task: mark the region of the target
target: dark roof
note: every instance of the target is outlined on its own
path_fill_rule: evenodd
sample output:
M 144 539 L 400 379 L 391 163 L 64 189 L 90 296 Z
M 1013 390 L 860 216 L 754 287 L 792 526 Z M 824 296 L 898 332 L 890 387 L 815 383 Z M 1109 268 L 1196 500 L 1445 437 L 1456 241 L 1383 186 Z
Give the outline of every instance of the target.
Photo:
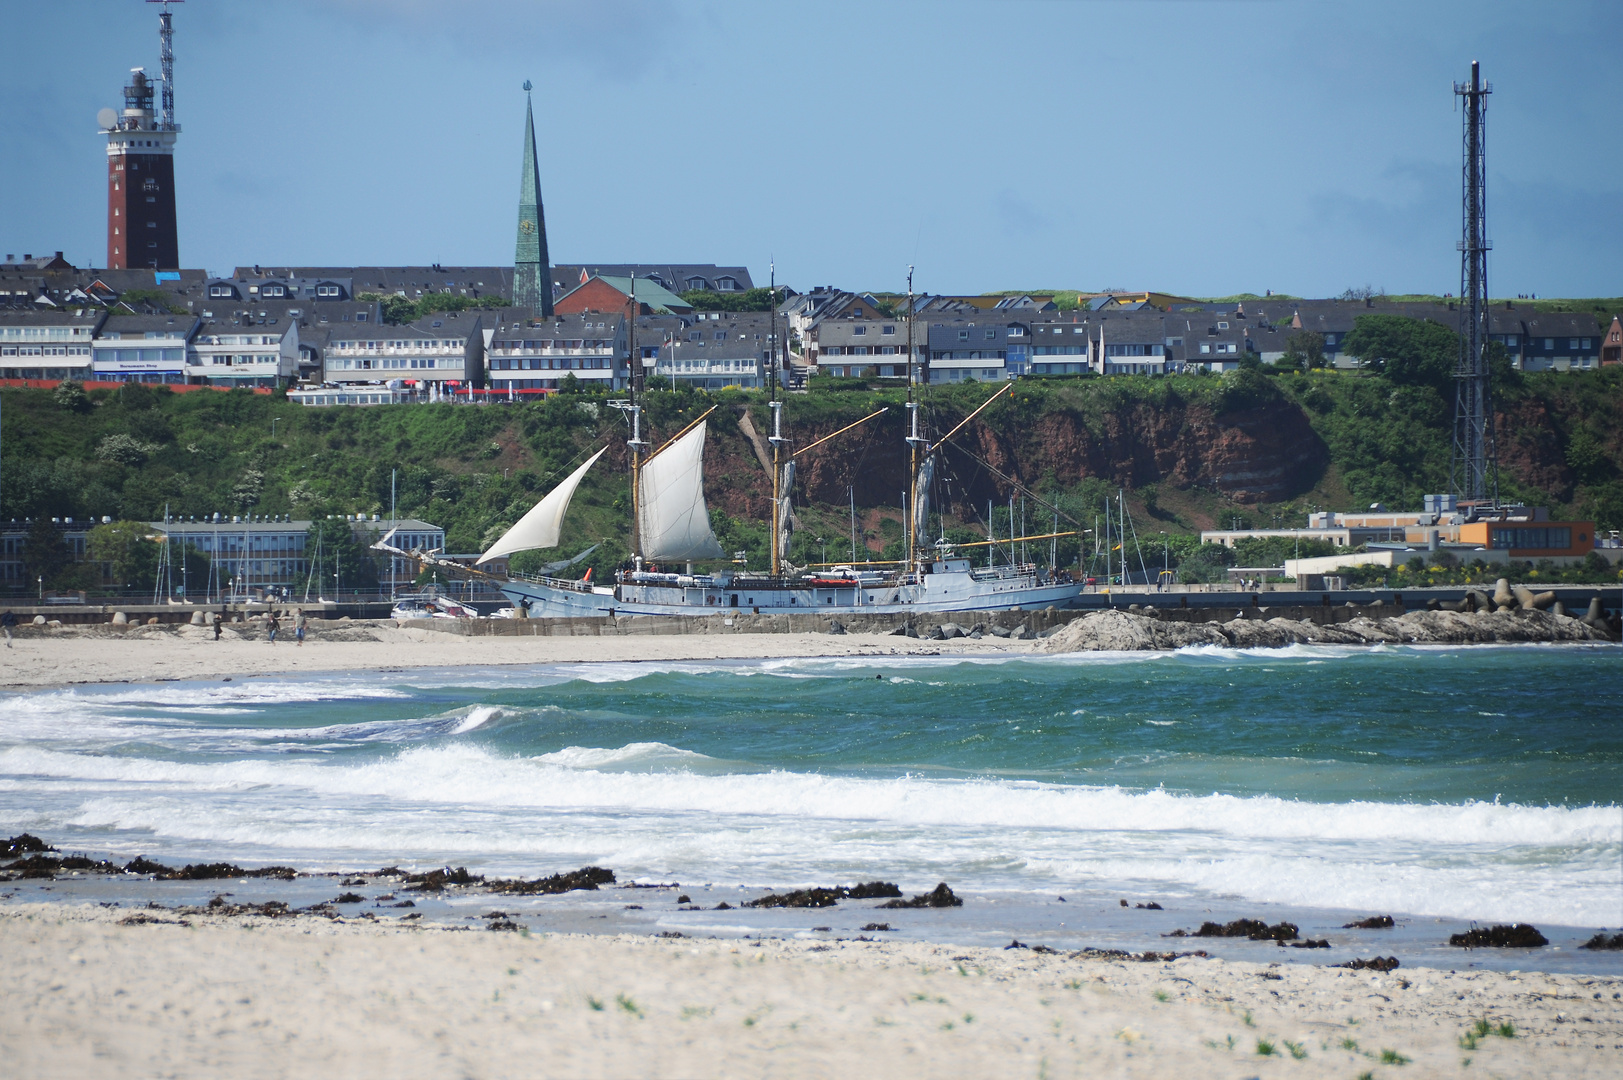
M 703 278 L 713 290 L 719 277 L 732 277 L 738 284 L 738 291 L 754 288 L 748 268 L 740 266 L 720 266 L 713 264 L 589 264 L 559 264 L 552 267 L 551 274 L 555 288 L 572 289 L 582 283 L 582 272 L 587 276 L 636 277 L 653 281 L 676 293 L 688 290 L 687 280 L 694 277 Z
M 450 292 L 459 294 L 512 296 L 513 266 L 480 267 L 428 265 L 430 266 L 370 267 L 252 266 L 235 268 L 233 278 L 254 282 L 268 278 L 350 280 L 354 293 L 371 292 L 386 294 L 403 292 L 410 297 L 436 292 Z
M 163 331 L 177 331 L 189 338 L 201 323 L 196 315 L 131 315 L 111 314 L 104 322 L 98 336 L 104 337 L 113 333 L 141 333 Z

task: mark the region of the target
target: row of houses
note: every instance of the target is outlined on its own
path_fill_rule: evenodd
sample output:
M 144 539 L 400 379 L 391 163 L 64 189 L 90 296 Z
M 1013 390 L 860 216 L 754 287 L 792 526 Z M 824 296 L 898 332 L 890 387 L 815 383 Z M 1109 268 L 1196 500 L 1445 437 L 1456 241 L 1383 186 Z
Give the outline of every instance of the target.
M 998 381 L 1028 375 L 1101 374 L 1163 374 L 1200 369 L 1219 372 L 1236 368 L 1248 354 L 1265 363 L 1279 363 L 1311 333 L 1322 339 L 1324 364 L 1355 369 L 1361 361 L 1346 350 L 1346 340 L 1361 315 L 1394 314 L 1457 328 L 1460 313 L 1448 304 L 1270 299 L 1222 304 L 1171 301 L 1165 311 L 1145 299 L 1097 302 L 1063 313 L 1048 297 L 1005 297 L 998 306 L 975 307 L 961 298 L 916 298 L 913 332 L 917 361 L 927 366 L 931 382 Z M 815 369 L 836 375 L 884 377 L 906 362 L 904 314 L 866 294 L 812 294 L 792 298 L 784 307 L 804 359 Z M 1587 369 L 1623 361 L 1623 326 L 1616 318 L 1606 332 L 1591 313 L 1546 313 L 1507 304 L 1489 311 L 1489 337 L 1503 345 L 1517 369 L 1530 371 Z
M 1329 366 L 1357 367 L 1345 344 L 1359 316 L 1391 313 L 1456 328 L 1460 314 L 1449 304 L 1271 298 L 1226 304 L 1185 301 L 1153 294 L 1103 295 L 1063 312 L 1051 296 L 956 297 L 920 295 L 908 303 L 825 287 L 786 295 L 777 312 L 698 312 L 662 282 L 683 286 L 699 281 L 734 292 L 751 286 L 743 267 L 564 268 L 577 280 L 559 292 L 551 318 L 512 307 L 480 307 L 390 324 L 388 297 L 451 294 L 489 305 L 512 280 L 507 268 L 240 268 L 228 279 L 195 272 L 93 272 L 7 263 L 0 267 L 0 379 L 59 379 L 288 388 L 306 404 L 373 404 L 453 396 L 534 394 L 575 383 L 621 390 L 630 379 L 633 352 L 648 374 L 706 389 L 763 386 L 775 348 L 787 350 L 792 380 L 813 373 L 866 378 L 906 378 L 910 361 L 928 382 L 999 381 L 1026 376 L 1162 374 L 1234 369 L 1248 356 L 1278 364 L 1315 334 Z M 1580 370 L 1623 361 L 1623 323 L 1604 330 L 1592 314 L 1542 312 L 1508 303 L 1489 312 L 1489 332 L 1521 370 Z

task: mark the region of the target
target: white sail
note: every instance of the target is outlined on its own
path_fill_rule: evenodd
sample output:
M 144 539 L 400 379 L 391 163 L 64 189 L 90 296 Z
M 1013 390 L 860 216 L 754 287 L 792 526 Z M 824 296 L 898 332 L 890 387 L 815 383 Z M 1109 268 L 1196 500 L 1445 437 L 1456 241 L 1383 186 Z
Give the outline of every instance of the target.
M 921 464 L 915 480 L 913 495 L 913 530 L 914 544 L 921 549 L 929 545 L 930 490 L 934 475 L 935 456 L 932 454 L 927 456 Z
M 571 499 L 585 473 L 606 452 L 606 447 L 596 453 L 549 493 L 476 560 L 476 566 L 502 556 L 522 551 L 556 547 L 559 542 L 561 525 Z
M 780 496 L 777 509 L 775 526 L 778 530 L 779 557 L 781 562 L 787 564 L 793 532 L 792 494 L 795 472 L 795 461 L 791 458 L 781 466 L 780 481 Z
M 704 499 L 702 459 L 707 423 L 703 422 L 665 448 L 641 468 L 639 487 L 640 502 L 638 518 L 643 558 L 674 561 L 720 557 L 724 553 L 711 528 Z

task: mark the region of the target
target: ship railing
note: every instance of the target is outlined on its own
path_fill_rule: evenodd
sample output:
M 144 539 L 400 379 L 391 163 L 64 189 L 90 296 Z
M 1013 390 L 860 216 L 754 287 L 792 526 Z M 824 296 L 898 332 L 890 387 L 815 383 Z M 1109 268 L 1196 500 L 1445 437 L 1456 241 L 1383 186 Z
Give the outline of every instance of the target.
M 573 579 L 559 579 L 546 576 L 510 571 L 508 575 L 510 579 L 523 581 L 527 583 L 541 585 L 561 590 L 589 594 L 593 591 L 593 587 L 590 582 Z
M 1028 577 L 1036 575 L 1038 568 L 1034 562 L 1015 565 L 1003 565 L 990 568 L 975 568 L 971 570 L 972 579 L 978 581 L 1001 580 L 1022 577 Z

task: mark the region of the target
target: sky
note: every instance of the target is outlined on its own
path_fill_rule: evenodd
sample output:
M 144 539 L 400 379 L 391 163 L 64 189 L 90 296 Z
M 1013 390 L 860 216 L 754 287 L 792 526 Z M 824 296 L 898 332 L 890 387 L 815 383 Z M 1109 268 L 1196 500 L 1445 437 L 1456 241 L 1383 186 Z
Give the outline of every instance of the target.
M 540 166 L 552 261 L 745 264 L 760 285 L 774 260 L 781 283 L 899 292 L 911 263 L 919 291 L 966 294 L 1005 289 L 1150 289 L 1197 297 L 1271 291 L 1325 297 L 1365 284 L 1394 293 L 1459 290 L 1461 118 L 1451 89 L 1478 59 L 1492 88 L 1487 126 L 1490 294 L 1585 297 L 1623 295 L 1623 5 L 1613 0 L 1336 2 L 1177 0 L 820 0 L 816 3 L 638 0 L 190 0 L 174 5 L 178 142 L 176 165 L 182 263 L 223 273 L 238 265 L 501 265 L 513 260 L 526 79 L 533 81 Z M 0 254 L 64 253 L 75 265 L 105 265 L 104 141 L 94 122 L 138 65 L 158 74 L 157 6 L 135 0 L 6 0 L 0 70 Z

